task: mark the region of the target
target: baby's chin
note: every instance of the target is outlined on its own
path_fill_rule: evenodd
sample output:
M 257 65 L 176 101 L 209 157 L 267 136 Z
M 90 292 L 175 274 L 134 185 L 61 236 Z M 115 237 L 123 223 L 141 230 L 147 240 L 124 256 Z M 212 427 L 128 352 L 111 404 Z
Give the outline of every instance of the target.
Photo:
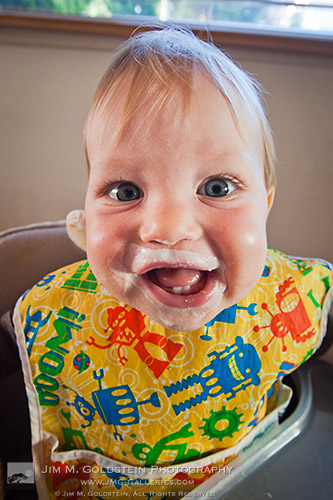
M 167 329 L 179 332 L 191 332 L 199 329 L 205 325 L 209 321 L 215 317 L 218 312 L 206 311 L 201 310 L 201 308 L 189 308 L 185 309 L 169 308 L 162 306 L 156 310 L 156 307 L 152 308 L 148 307 L 137 307 L 133 306 L 134 307 L 142 312 L 152 320 L 163 327 Z
M 126 297 L 117 297 L 117 299 L 141 312 L 156 323 L 170 330 L 182 332 L 191 332 L 199 329 L 214 318 L 224 307 L 221 307 L 221 300 L 216 299 L 213 303 L 203 305 L 205 306 L 182 308 L 164 306 L 164 304 L 152 303 L 144 296 L 135 296 L 131 295 Z
M 207 316 L 206 312 L 196 310 L 195 312 L 192 308 L 183 309 L 175 308 L 171 308 L 161 305 L 157 306 L 153 306 L 145 301 L 140 300 L 132 297 L 117 296 L 102 285 L 101 286 L 101 291 L 106 295 L 111 295 L 121 302 L 139 311 L 144 314 L 150 319 L 163 327 L 170 330 L 186 332 L 187 331 L 193 331 L 201 328 L 204 324 L 212 319 L 216 314 L 212 313 Z
M 155 315 L 154 312 L 148 315 L 151 319 L 160 325 L 170 330 L 182 332 L 191 332 L 199 329 L 207 323 L 210 319 L 203 317 L 202 311 L 195 311 L 187 309 L 181 309 L 183 310 L 161 311 Z M 213 318 L 215 315 L 213 313 Z

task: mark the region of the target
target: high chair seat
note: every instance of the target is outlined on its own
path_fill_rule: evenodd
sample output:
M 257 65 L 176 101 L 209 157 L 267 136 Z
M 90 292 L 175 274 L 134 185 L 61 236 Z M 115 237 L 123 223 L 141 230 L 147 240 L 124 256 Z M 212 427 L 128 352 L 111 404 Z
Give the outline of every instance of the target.
M 71 241 L 67 234 L 65 221 L 56 221 L 33 224 L 4 231 L 0 233 L 0 257 L 1 269 L 0 292 L 0 316 L 5 312 L 12 309 L 20 295 L 47 274 L 63 266 L 86 258 L 86 254 Z
M 85 258 L 85 253 L 72 243 L 67 234 L 65 221 L 59 221 L 34 224 L 7 230 L 0 233 L 0 264 L 1 268 L 0 291 L 0 318 L 6 311 L 12 311 L 18 298 L 27 290 L 47 274 L 61 267 Z M 0 323 L 0 376 L 1 380 L 0 389 L 0 422 L 2 430 L 0 434 L 0 460 L 3 464 L 2 469 L 2 476 L 6 478 L 6 462 L 31 462 L 31 439 L 28 407 L 17 348 L 12 335 L 8 333 L 5 324 Z M 31 490 L 10 490 L 0 498 L 8 499 L 37 500 L 37 494 L 35 488 Z

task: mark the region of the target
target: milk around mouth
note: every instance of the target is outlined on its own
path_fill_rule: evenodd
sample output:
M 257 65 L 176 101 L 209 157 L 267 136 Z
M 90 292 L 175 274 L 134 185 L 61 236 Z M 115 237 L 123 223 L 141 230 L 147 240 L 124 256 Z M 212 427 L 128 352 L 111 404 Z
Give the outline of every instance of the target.
M 147 278 L 154 284 L 166 292 L 173 295 L 192 295 L 198 293 L 204 289 L 207 283 L 208 271 L 206 271 L 190 268 L 174 268 L 162 267 L 160 268 L 152 269 L 146 273 Z

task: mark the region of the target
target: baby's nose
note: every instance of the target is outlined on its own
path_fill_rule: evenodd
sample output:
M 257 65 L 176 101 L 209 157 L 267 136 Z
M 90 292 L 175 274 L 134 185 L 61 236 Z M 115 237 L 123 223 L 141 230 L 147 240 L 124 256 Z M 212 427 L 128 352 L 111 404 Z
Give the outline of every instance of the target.
M 154 208 L 150 207 L 147 211 L 140 229 L 140 237 L 143 242 L 157 242 L 166 245 L 172 246 L 183 240 L 190 240 L 194 241 L 200 238 L 202 234 L 202 230 L 201 226 L 197 220 L 193 207 L 189 207 L 182 203 L 176 203 L 169 202 L 166 207 L 160 206 Z

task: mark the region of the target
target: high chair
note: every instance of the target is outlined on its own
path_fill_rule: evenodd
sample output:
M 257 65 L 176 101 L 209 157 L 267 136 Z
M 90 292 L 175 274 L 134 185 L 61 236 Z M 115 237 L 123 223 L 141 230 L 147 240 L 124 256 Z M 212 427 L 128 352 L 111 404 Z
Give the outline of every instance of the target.
M 0 292 L 0 315 L 13 308 L 18 297 L 26 290 L 37 282 L 44 276 L 54 270 L 66 265 L 86 258 L 85 253 L 72 243 L 67 234 L 65 221 L 58 221 L 33 224 L 4 231 L 0 233 L 0 255 L 1 269 Z
M 1 268 L 0 291 L 0 317 L 8 311 L 12 311 L 19 296 L 51 271 L 71 263 L 85 258 L 85 253 L 76 246 L 67 235 L 65 221 L 39 223 L 7 230 L 0 233 L 0 264 Z M 31 462 L 29 414 L 22 375 L 19 363 L 6 362 L 8 358 L 18 360 L 15 343 L 7 333 L 2 325 L 0 344 L 0 372 L 1 376 L 0 395 L 0 457 L 4 464 L 2 470 L 4 489 L 6 489 L 6 462 Z M 35 490 L 17 489 L 9 489 L 7 493 L 3 492 L 2 497 L 0 487 L 0 500 L 34 500 L 38 498 Z

